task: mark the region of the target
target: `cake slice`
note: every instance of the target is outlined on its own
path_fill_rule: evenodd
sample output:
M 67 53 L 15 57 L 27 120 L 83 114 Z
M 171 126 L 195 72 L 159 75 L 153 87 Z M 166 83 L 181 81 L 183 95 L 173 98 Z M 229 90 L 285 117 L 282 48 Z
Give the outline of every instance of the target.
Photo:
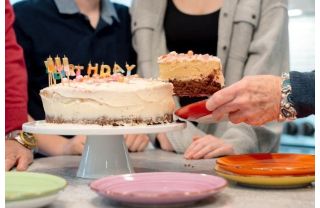
M 224 79 L 220 59 L 214 56 L 209 55 L 195 54 L 191 51 L 186 54 L 181 53 L 179 54 L 173 51 L 168 54 L 158 57 L 159 71 L 159 79 L 171 82 L 174 86 L 174 91 L 175 95 L 182 97 L 186 96 L 191 97 L 200 97 L 209 96 L 221 89 L 224 85 Z

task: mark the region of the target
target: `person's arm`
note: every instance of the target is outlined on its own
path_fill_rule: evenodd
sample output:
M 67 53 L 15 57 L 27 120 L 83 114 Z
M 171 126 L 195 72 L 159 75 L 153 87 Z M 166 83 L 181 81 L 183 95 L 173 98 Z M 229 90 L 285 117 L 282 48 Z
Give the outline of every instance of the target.
M 139 152 L 144 151 L 147 146 L 148 146 L 149 142 L 149 136 L 145 134 L 130 134 L 128 135 L 124 135 L 125 142 L 127 146 L 129 151 L 134 152 Z
M 27 77 L 26 68 L 24 60 L 22 48 L 17 44 L 15 33 L 13 28 L 14 18 L 14 14 L 11 6 L 8 0 L 6 0 L 6 4 L 5 13 L 6 17 L 5 22 L 5 83 L 5 128 L 6 133 L 17 129 L 21 129 L 23 123 L 27 121 Z
M 244 68 L 243 76 L 253 75 L 270 74 L 279 76 L 282 73 L 288 71 L 289 67 L 288 19 L 287 8 L 287 0 L 278 0 L 276 1 L 261 1 L 261 14 L 259 18 L 257 26 L 254 30 L 248 51 L 248 56 Z M 228 142 L 232 143 L 235 148 L 236 153 L 242 153 L 258 151 L 270 151 L 275 148 L 274 146 L 280 138 L 280 129 L 282 129 L 282 123 L 260 127 L 254 127 L 243 124 L 239 125 L 235 125 L 229 122 L 228 126 L 221 138 Z M 261 137 L 268 138 L 271 143 L 261 143 L 260 139 Z
M 184 153 L 192 143 L 194 137 L 202 137 L 206 135 L 207 134 L 190 122 L 187 122 L 186 128 L 182 129 L 183 130 L 169 132 L 165 134 L 170 144 L 169 146 L 165 144 L 165 140 L 166 139 L 162 139 L 162 137 L 158 138 L 160 145 L 162 149 L 164 149 L 168 151 L 174 151 L 178 153 Z M 165 145 L 161 145 L 162 144 L 164 144 Z
M 86 138 L 87 137 L 78 135 L 70 139 L 68 139 L 62 136 L 56 135 L 47 135 L 38 134 L 34 135 L 37 140 L 38 144 L 38 151 L 43 154 L 51 156 L 64 155 L 81 155 L 84 148 Z
M 197 127 L 192 123 L 188 121 L 186 123 L 186 128 L 182 129 L 183 130 L 169 132 L 158 135 L 157 136 L 157 140 L 159 141 L 160 145 L 161 148 L 167 151 L 174 151 L 178 153 L 184 153 L 191 144 L 193 140 L 193 137 L 202 137 L 206 135 L 206 133 Z M 174 98 L 177 109 L 181 106 L 177 97 Z M 174 116 L 174 120 L 178 119 L 176 118 L 178 117 Z
M 206 104 L 208 110 L 212 111 L 212 113 L 214 120 L 218 120 L 226 114 L 229 114 L 229 119 L 234 123 L 239 123 L 243 122 L 253 125 L 262 125 L 268 122 L 275 121 L 279 119 L 281 108 L 280 104 L 282 101 L 281 87 L 282 85 L 280 76 L 260 75 L 258 76 L 249 76 L 244 78 L 240 81 L 216 93 L 209 98 Z M 314 72 L 301 73 L 299 72 L 290 72 L 291 95 L 288 95 L 289 99 L 288 100 L 292 102 L 293 106 L 297 113 L 297 117 L 303 117 L 315 113 L 315 102 L 314 98 L 315 94 L 315 87 Z
M 305 117 L 307 116 L 315 113 L 315 72 L 309 72 L 303 73 L 294 71 L 290 71 L 290 81 L 292 90 L 291 92 L 291 96 L 293 104 L 294 107 L 297 112 L 297 116 L 298 118 Z
M 15 130 L 19 130 L 22 128 L 22 124 L 27 121 L 27 78 L 25 64 L 23 57 L 23 52 L 20 46 L 17 44 L 15 34 L 13 29 L 14 15 L 12 8 L 8 0 L 6 0 L 5 3 L 5 130 L 6 134 Z M 33 162 L 33 155 L 31 151 L 14 140 L 5 140 L 5 170 L 8 171 L 16 165 L 19 172 L 27 169 L 29 164 Z
M 81 135 L 74 136 L 73 138 L 68 139 L 62 136 L 56 135 L 52 135 L 34 134 L 35 138 L 37 139 L 37 143 L 38 151 L 43 154 L 51 156 L 64 155 L 81 155 L 84 148 L 85 140 L 86 142 L 86 137 Z M 28 119 L 30 121 L 34 121 L 34 120 L 29 114 Z
M 208 110 L 212 111 L 213 119 L 218 121 L 227 114 L 230 121 L 236 124 L 243 122 L 252 125 L 259 126 L 278 119 L 280 110 L 281 92 L 281 78 L 277 76 L 267 75 L 258 75 L 254 76 L 248 76 L 236 83 L 213 94 L 207 101 L 206 106 Z

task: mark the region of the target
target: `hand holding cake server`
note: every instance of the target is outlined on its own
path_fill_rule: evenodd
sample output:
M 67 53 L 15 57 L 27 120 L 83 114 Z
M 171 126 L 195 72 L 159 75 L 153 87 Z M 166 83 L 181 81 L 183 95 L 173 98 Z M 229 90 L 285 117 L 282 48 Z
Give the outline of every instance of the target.
M 315 102 L 314 98 L 315 92 L 315 72 L 300 73 L 292 71 L 288 74 L 284 74 L 282 78 L 277 76 L 267 75 L 248 76 L 237 82 L 217 92 L 210 97 L 206 104 L 207 109 L 211 111 L 214 119 L 218 121 L 227 114 L 231 122 L 236 124 L 243 122 L 252 125 L 258 126 L 273 121 L 278 121 L 293 120 L 300 117 L 304 117 L 315 113 Z

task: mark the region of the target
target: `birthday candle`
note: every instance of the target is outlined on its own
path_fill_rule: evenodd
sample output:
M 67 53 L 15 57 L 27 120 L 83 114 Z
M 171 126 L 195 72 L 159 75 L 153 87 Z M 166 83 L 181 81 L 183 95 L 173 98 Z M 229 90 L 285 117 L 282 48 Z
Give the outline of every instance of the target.
M 131 71 L 137 66 L 135 65 L 131 65 L 131 66 L 126 63 L 125 68 L 126 66 L 127 72 L 126 76 L 130 76 L 131 75 Z
M 91 62 L 89 62 L 87 70 L 87 75 L 90 76 L 92 71 L 94 71 L 94 75 L 97 75 L 98 73 L 98 64 L 96 63 L 94 67 L 93 65 L 92 67 Z
M 54 75 L 53 75 L 55 72 L 55 68 L 53 60 L 51 56 L 50 55 L 47 59 L 47 68 L 50 75 L 50 78 L 49 85 L 52 85 L 54 83 L 55 85 L 56 81 L 54 78 Z
M 48 74 L 48 83 L 50 87 L 52 83 L 51 82 L 51 73 L 49 73 L 48 66 L 48 61 L 44 61 L 45 67 L 46 67 L 46 71 Z
M 74 73 L 75 67 L 73 64 L 69 64 L 69 75 L 72 76 L 76 76 L 75 71 Z
M 62 66 L 60 57 L 57 55 L 55 58 L 55 65 L 58 72 L 58 73 L 55 74 L 55 79 L 60 80 L 62 80 L 63 77 L 65 77 L 65 72 L 63 70 L 63 66 Z
M 59 56 L 57 55 L 55 58 L 55 64 L 57 67 L 61 67 L 61 60 Z
M 64 66 L 69 65 L 68 59 L 65 55 L 62 59 L 63 63 Z
M 56 80 L 60 80 L 62 78 L 61 73 L 54 73 L 54 79 Z
M 115 63 L 113 69 L 113 73 L 124 73 L 124 71 L 119 65 Z
M 69 70 L 69 65 L 68 58 L 64 56 L 62 59 L 63 67 L 64 71 L 66 72 L 67 76 L 69 76 L 69 72 L 68 74 Z
M 66 72 L 63 70 L 61 70 L 60 74 L 62 78 L 65 78 L 66 76 Z
M 85 69 L 84 68 L 83 66 L 77 65 L 79 66 L 75 66 L 76 72 L 76 76 L 82 75 L 81 74 L 81 70 Z
M 67 76 L 67 81 L 69 82 L 70 71 L 69 70 L 69 63 L 68 58 L 64 55 L 63 59 L 62 57 L 63 68 L 62 73 L 63 77 Z
M 107 77 L 111 75 L 111 67 L 108 65 L 104 65 L 103 63 L 100 67 L 100 77 Z
M 51 73 L 54 73 L 55 71 L 54 63 L 52 58 L 50 55 L 49 58 L 47 60 L 48 71 Z

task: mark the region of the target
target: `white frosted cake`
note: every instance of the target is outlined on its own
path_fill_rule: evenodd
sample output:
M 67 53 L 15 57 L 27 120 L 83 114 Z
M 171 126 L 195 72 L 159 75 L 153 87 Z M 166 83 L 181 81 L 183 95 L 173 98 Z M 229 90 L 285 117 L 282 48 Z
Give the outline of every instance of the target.
M 52 85 L 41 90 L 40 95 L 41 96 L 46 116 L 46 121 L 50 123 L 70 123 L 91 124 L 119 126 L 128 125 L 137 125 L 142 124 L 149 125 L 173 122 L 173 113 L 175 106 L 173 98 L 173 84 L 155 80 L 138 78 L 133 76 L 127 77 L 119 77 L 115 79 L 114 78 L 89 78 L 78 80 L 64 80 L 59 84 Z

